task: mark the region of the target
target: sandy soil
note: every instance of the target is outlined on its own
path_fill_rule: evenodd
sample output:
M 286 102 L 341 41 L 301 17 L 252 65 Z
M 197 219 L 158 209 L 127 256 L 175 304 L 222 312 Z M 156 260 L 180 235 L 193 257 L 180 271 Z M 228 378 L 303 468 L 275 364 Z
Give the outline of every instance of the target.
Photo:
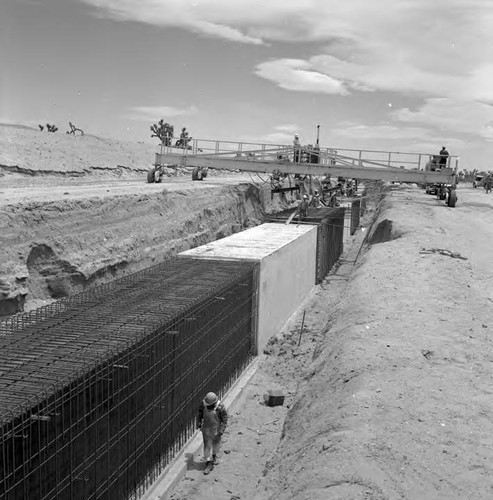
M 232 417 L 225 439 L 222 461 L 208 477 L 202 474 L 200 462 L 193 463 L 171 498 L 176 499 L 304 499 L 493 499 L 493 401 L 492 394 L 493 378 L 493 273 L 491 244 L 493 240 L 493 196 L 461 185 L 458 206 L 453 210 L 416 187 L 394 187 L 378 208 L 378 219 L 368 228 L 372 214 L 367 214 L 362 226 L 371 233 L 364 250 L 357 256 L 365 230 L 358 233 L 341 266 L 316 291 L 306 305 L 306 327 L 298 348 L 301 310 L 271 348 L 249 386 L 230 412 Z M 280 387 L 287 393 L 286 407 L 269 408 L 262 404 L 262 395 L 267 389 Z M 426 252 L 422 250 L 441 249 L 455 253 Z

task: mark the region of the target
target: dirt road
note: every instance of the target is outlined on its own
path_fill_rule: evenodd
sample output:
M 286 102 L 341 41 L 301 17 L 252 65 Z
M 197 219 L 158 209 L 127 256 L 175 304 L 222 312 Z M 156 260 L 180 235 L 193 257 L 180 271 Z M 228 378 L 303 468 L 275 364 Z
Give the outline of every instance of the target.
M 306 306 L 306 328 L 299 348 L 300 313 L 272 346 L 251 383 L 233 409 L 220 463 L 210 476 L 203 476 L 200 463 L 193 463 L 171 498 L 178 500 L 209 499 L 309 500 L 326 499 L 493 499 L 493 265 L 493 196 L 460 185 L 458 207 L 451 209 L 416 187 L 394 187 L 382 204 L 367 247 L 353 264 L 369 222 L 368 215 L 341 267 L 318 288 Z M 273 386 L 283 388 L 287 395 L 286 407 L 269 408 L 262 405 L 262 394 Z
M 65 178 L 41 177 L 29 177 L 17 175 L 10 175 L 3 177 L 0 189 L 0 206 L 30 202 L 50 202 L 62 200 L 68 200 L 111 197 L 122 195 L 149 194 L 163 192 L 176 192 L 182 190 L 200 190 L 223 186 L 233 186 L 242 183 L 252 183 L 252 177 L 254 182 L 260 185 L 265 184 L 262 180 L 246 174 L 228 174 L 216 175 L 212 174 L 202 181 L 192 182 L 190 176 L 165 177 L 162 183 L 147 184 L 145 175 L 133 176 L 128 176 L 121 178 L 85 178 L 69 177 Z M 267 179 L 267 175 L 261 177 Z

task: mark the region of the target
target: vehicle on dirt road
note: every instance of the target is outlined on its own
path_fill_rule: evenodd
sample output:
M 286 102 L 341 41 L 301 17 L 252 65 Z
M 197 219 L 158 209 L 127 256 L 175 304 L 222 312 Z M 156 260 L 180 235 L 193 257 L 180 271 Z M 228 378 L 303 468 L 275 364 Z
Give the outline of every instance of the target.
M 163 177 L 165 173 L 164 166 L 160 165 L 154 166 L 149 168 L 147 174 L 147 183 L 161 183 Z M 208 173 L 208 169 L 206 168 L 199 167 L 193 169 L 192 174 L 192 180 L 202 180 L 206 178 Z
M 192 180 L 202 180 L 207 177 L 208 171 L 209 170 L 205 167 L 197 167 L 193 169 L 192 174 Z
M 478 188 L 483 186 L 484 182 L 484 176 L 482 175 L 476 175 L 474 180 L 473 183 L 473 188 Z
M 436 195 L 439 200 L 445 201 L 446 205 L 450 207 L 455 207 L 458 199 L 456 190 L 452 184 L 435 184 L 431 185 L 427 185 L 426 193 Z
M 489 174 L 484 180 L 484 187 L 486 191 L 486 192 L 488 195 L 491 191 L 493 187 L 493 174 Z
M 162 179 L 164 175 L 164 167 L 159 165 L 158 166 L 154 166 L 149 168 L 147 174 L 147 183 L 158 183 L 162 182 Z
M 438 189 L 439 185 L 437 184 L 426 184 L 425 190 L 426 194 L 435 195 L 437 194 Z

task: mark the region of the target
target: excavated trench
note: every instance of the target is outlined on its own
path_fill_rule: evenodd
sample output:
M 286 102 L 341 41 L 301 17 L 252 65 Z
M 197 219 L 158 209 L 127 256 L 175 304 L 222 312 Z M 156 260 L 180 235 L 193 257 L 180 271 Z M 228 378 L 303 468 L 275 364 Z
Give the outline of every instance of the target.
M 3 207 L 0 229 L 6 241 L 0 252 L 0 316 L 3 320 L 15 313 L 32 309 L 80 291 L 89 286 L 100 284 L 139 270 L 160 261 L 164 261 L 183 251 L 260 224 L 266 213 L 281 208 L 277 199 L 271 200 L 270 190 L 259 185 L 242 184 L 234 186 L 212 186 L 207 189 L 182 189 L 171 191 L 163 190 L 142 194 L 97 196 L 80 199 L 70 198 L 58 201 L 18 203 Z
M 55 201 L 32 201 L 10 204 L 3 207 L 0 228 L 6 243 L 0 249 L 0 319 L 6 319 L 17 312 L 27 311 L 81 291 L 90 286 L 101 284 L 142 269 L 158 262 L 170 259 L 178 253 L 260 224 L 267 214 L 286 208 L 287 203 L 276 196 L 271 200 L 269 185 L 243 184 L 234 185 L 214 185 L 201 190 L 185 184 L 183 189 L 132 192 L 124 195 L 108 193 L 81 197 L 71 196 L 69 191 L 63 193 L 67 198 Z M 369 243 L 374 244 L 395 237 L 391 221 L 382 221 L 372 233 Z

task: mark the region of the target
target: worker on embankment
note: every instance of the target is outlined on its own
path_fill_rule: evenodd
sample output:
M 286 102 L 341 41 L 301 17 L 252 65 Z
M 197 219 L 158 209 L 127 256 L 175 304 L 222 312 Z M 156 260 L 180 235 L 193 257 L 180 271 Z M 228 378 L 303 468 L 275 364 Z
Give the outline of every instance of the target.
M 197 427 L 202 430 L 203 440 L 203 446 L 205 466 L 204 474 L 209 474 L 219 462 L 217 456 L 220 449 L 221 441 L 222 436 L 227 426 L 228 420 L 228 414 L 224 405 L 219 399 L 217 395 L 213 392 L 208 392 L 199 408 L 196 419 Z

